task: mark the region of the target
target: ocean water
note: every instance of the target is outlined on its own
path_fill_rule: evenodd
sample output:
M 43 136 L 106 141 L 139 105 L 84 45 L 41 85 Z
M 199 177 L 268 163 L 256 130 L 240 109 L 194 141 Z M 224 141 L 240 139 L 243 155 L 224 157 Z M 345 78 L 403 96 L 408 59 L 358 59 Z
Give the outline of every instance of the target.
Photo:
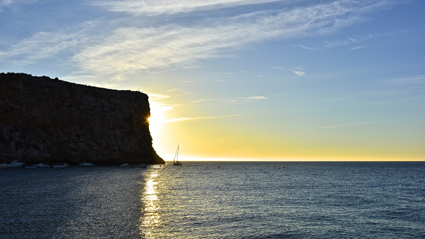
M 163 165 L 152 165 L 147 168 L 91 167 L 87 168 L 75 167 L 56 169 L 0 169 L 0 238 L 290 238 L 425 238 L 425 162 L 278 162 L 215 162 L 183 162 L 183 166 Z

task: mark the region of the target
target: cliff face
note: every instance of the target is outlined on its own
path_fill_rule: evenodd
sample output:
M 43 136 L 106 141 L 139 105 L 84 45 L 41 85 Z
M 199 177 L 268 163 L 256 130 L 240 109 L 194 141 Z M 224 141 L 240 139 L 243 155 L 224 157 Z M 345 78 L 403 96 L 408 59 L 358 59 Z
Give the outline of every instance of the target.
M 101 164 L 114 164 L 129 163 L 133 164 L 148 163 L 164 163 L 152 147 L 152 138 L 149 131 L 149 124 L 147 119 L 150 115 L 148 96 L 140 92 L 112 90 L 80 85 L 46 77 L 36 77 L 26 74 L 0 73 L 0 161 L 7 162 L 15 160 L 28 163 L 50 163 L 61 162 L 76 163 L 86 161 Z

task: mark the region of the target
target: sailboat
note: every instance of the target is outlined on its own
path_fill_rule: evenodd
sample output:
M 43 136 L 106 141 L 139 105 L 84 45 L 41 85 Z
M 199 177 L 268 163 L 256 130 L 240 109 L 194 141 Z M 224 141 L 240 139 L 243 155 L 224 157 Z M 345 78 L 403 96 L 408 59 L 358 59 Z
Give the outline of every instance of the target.
M 173 165 L 178 166 L 182 166 L 182 162 L 181 164 L 178 160 L 179 146 L 180 145 L 178 145 L 176 153 L 173 161 Z

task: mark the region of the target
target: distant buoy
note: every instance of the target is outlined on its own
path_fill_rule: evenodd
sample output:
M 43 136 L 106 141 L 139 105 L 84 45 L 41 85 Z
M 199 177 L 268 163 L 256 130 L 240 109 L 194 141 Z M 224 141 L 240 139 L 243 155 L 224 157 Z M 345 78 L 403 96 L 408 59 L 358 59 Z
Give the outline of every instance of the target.
M 285 168 L 285 166 L 282 167 Z
M 220 165 L 218 165 L 218 168 L 220 168 Z
M 280 169 L 280 167 L 277 168 Z
M 276 167 L 276 165 L 273 166 Z

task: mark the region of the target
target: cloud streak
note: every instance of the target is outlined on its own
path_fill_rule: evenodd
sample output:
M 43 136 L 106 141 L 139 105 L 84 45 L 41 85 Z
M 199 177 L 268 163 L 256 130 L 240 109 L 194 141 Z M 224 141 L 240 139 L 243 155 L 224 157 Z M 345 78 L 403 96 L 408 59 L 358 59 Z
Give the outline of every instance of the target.
M 175 118 L 163 121 L 165 122 L 163 123 L 170 123 L 183 121 L 196 120 L 203 120 L 216 119 L 225 118 L 241 116 L 238 114 L 234 115 L 230 115 L 220 116 L 200 117 L 189 117 Z
M 305 75 L 305 72 L 298 70 L 290 70 L 290 71 L 299 76 Z
M 71 32 L 61 31 L 53 33 L 45 32 L 40 32 L 35 34 L 31 37 L 23 40 L 17 44 L 10 46 L 8 50 L 0 51 L 0 60 L 19 58 L 23 60 L 15 61 L 21 64 L 31 64 L 37 61 L 37 60 L 49 58 L 69 50 L 75 50 L 89 42 L 93 43 L 95 38 L 90 36 L 90 33 L 94 26 L 92 23 L 85 23 L 78 27 L 78 30 L 72 29 L 66 29 Z
M 364 126 L 368 125 L 377 124 L 377 122 L 366 122 L 364 123 L 360 123 L 344 124 L 336 125 L 320 127 L 316 128 L 309 128 L 313 130 L 320 129 L 333 129 L 342 128 L 351 127 Z
M 232 99 L 200 99 L 195 101 L 191 101 L 191 103 L 197 103 L 209 101 L 224 102 L 232 103 L 235 102 L 243 100 L 264 100 L 269 98 L 262 96 L 253 96 L 251 97 L 244 97 Z
M 172 67 L 190 67 L 200 60 L 229 56 L 229 53 L 249 44 L 277 38 L 283 38 L 303 37 L 308 35 L 329 33 L 344 26 L 349 25 L 360 20 L 362 15 L 382 6 L 384 2 L 378 1 L 359 1 L 342 0 L 329 3 L 278 11 L 265 11 L 252 14 L 239 15 L 234 17 L 205 22 L 192 26 L 186 26 L 174 24 L 148 28 L 131 27 L 119 28 L 115 30 L 102 42 L 91 45 L 73 57 L 72 61 L 80 67 L 83 71 L 103 75 L 119 74 L 121 72 L 154 70 Z M 247 1 L 234 1 L 242 4 Z M 301 71 L 294 74 L 302 75 Z
M 164 99 L 169 98 L 171 97 L 167 95 L 157 94 L 148 94 L 149 97 L 153 99 Z
M 306 74 L 303 70 L 302 72 L 302 67 L 298 67 L 293 69 L 282 67 L 272 67 L 270 68 L 275 69 L 289 71 L 299 76 L 302 76 Z
M 32 4 L 37 2 L 39 0 L 0 0 L 0 7 L 4 6 L 8 6 L 20 4 Z
M 19 57 L 20 63 L 28 64 L 66 52 L 71 53 L 70 65 L 75 67 L 74 74 L 81 76 L 88 75 L 101 79 L 122 79 L 121 75 L 136 73 L 143 71 L 154 71 L 170 68 L 184 68 L 196 66 L 199 61 L 215 58 L 232 56 L 232 53 L 251 44 L 276 39 L 287 39 L 328 33 L 361 20 L 363 15 L 380 8 L 385 5 L 385 1 L 374 0 L 368 1 L 344 0 L 339 0 L 328 3 L 278 10 L 273 9 L 259 11 L 227 17 L 208 19 L 198 22 L 182 22 L 149 27 L 142 27 L 135 23 L 139 21 L 135 16 L 130 15 L 126 18 L 126 22 L 133 22 L 124 27 L 120 24 L 111 24 L 112 28 L 105 31 L 90 23 L 83 24 L 78 30 L 67 29 L 56 32 L 43 32 L 37 33 L 4 51 L 0 52 L 0 62 Z M 131 12 L 131 9 L 154 14 L 197 11 L 205 7 L 214 8 L 273 2 L 275 0 L 211 0 L 198 2 L 185 0 L 143 1 L 122 1 L 92 2 L 95 4 L 104 6 L 111 11 Z M 300 76 L 306 72 L 295 70 L 291 71 Z M 180 6 L 175 8 L 169 6 Z M 116 22 L 125 20 L 121 19 Z
M 272 2 L 275 2 L 279 0 L 204 0 L 200 1 L 186 0 L 122 0 L 119 1 L 112 0 L 108 1 L 93 1 L 92 4 L 103 7 L 114 12 L 122 12 L 138 16 L 141 15 L 146 15 L 150 16 L 162 14 L 167 14 L 186 13 L 195 11 L 210 10 L 232 7 L 243 5 L 248 5 Z
M 303 45 L 299 45 L 299 47 L 304 49 L 313 51 L 329 49 L 338 47 L 351 46 L 350 50 L 356 50 L 364 48 L 362 44 L 366 42 L 374 39 L 393 36 L 397 34 L 405 33 L 408 31 L 403 30 L 402 31 L 398 31 L 383 33 L 377 33 L 358 36 L 350 37 L 347 38 L 342 40 L 332 40 L 324 41 L 323 46 L 324 47 L 308 47 Z

